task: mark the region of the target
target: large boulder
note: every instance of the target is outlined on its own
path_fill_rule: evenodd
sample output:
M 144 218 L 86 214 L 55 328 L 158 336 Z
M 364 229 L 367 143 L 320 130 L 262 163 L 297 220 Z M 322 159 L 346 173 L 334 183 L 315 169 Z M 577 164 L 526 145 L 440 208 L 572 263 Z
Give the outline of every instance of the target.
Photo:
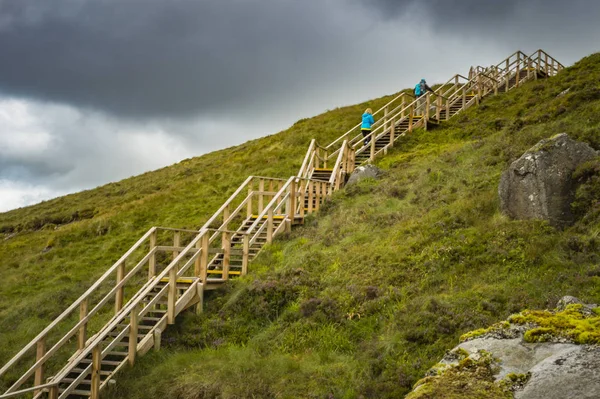
M 347 185 L 352 185 L 364 179 L 370 178 L 377 179 L 381 177 L 385 173 L 380 169 L 370 164 L 366 164 L 368 165 L 359 166 L 354 170 L 348 180 Z
M 502 212 L 515 219 L 537 219 L 548 220 L 552 226 L 562 227 L 573 222 L 574 218 L 571 209 L 571 204 L 574 200 L 575 186 L 572 175 L 579 165 L 592 159 L 597 156 L 596 152 L 586 144 L 571 139 L 564 133 L 541 141 L 516 160 L 502 175 L 499 187 L 500 204 Z
M 463 342 L 445 355 L 443 359 L 428 372 L 425 378 L 417 382 L 414 391 L 406 397 L 413 399 L 432 398 L 431 392 L 442 392 L 454 390 L 458 387 L 467 387 L 470 391 L 489 392 L 476 397 L 487 398 L 503 397 L 509 392 L 517 399 L 562 399 L 566 398 L 589 399 L 600 399 L 600 346 L 596 345 L 596 337 L 600 332 L 598 307 L 594 304 L 586 304 L 574 297 L 563 297 L 559 303 L 559 307 L 552 311 L 525 311 L 487 329 L 477 330 L 462 336 Z

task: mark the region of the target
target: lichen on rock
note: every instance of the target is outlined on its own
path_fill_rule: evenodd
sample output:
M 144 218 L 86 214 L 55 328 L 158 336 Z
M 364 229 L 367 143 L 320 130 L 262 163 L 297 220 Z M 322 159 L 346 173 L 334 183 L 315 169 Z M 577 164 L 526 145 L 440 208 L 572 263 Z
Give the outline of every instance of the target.
M 574 297 L 563 297 L 555 310 L 526 310 L 511 316 L 508 320 L 494 325 L 489 328 L 476 330 L 462 336 L 460 345 L 448 352 L 440 362 L 432 368 L 425 378 L 419 381 L 407 399 L 433 399 L 478 398 L 485 399 L 508 398 L 523 399 L 600 398 L 600 345 L 600 309 L 595 305 L 586 304 Z

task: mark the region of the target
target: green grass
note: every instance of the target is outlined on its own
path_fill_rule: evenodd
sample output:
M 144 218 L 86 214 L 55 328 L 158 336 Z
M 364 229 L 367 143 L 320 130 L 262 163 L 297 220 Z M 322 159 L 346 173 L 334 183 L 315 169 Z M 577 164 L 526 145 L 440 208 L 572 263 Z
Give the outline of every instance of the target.
M 140 359 L 135 368 L 123 371 L 108 397 L 133 399 L 159 395 L 181 398 L 370 398 L 396 398 L 406 395 L 427 370 L 468 331 L 489 326 L 524 308 L 551 308 L 562 295 L 575 295 L 587 302 L 600 302 L 599 236 L 600 208 L 594 197 L 599 184 L 592 165 L 579 174 L 579 222 L 567 230 L 557 230 L 540 221 L 513 221 L 499 214 L 497 192 L 500 175 L 509 163 L 540 140 L 564 132 L 599 149 L 600 141 L 600 54 L 588 57 L 553 79 L 532 82 L 507 94 L 489 99 L 439 128 L 405 137 L 377 164 L 388 172 L 381 181 L 367 180 L 336 193 L 318 215 L 264 249 L 250 267 L 250 274 L 209 295 L 203 315 L 183 314 L 163 335 L 163 350 Z M 242 145 L 226 160 L 222 151 L 105 187 L 0 216 L 0 225 L 23 225 L 20 235 L 0 243 L 4 266 L 0 274 L 1 360 L 15 351 L 5 350 L 7 341 L 24 342 L 23 325 L 32 333 L 55 315 L 141 234 L 152 224 L 196 228 L 249 173 L 281 177 L 295 173 L 311 137 L 327 142 L 352 126 L 365 103 L 299 122 L 286 132 Z M 94 218 L 63 225 L 57 230 L 27 230 L 26 222 L 63 208 L 70 211 L 94 207 Z M 11 306 L 24 294 L 31 295 L 16 310 Z M 110 196 L 124 189 L 124 204 Z M 55 244 L 49 252 L 40 253 L 52 237 Z M 160 190 L 142 194 L 154 184 L 163 184 Z M 268 162 L 251 163 L 251 153 Z M 60 291 L 63 301 L 46 301 Z M 572 88 L 567 95 L 556 97 L 567 88 Z

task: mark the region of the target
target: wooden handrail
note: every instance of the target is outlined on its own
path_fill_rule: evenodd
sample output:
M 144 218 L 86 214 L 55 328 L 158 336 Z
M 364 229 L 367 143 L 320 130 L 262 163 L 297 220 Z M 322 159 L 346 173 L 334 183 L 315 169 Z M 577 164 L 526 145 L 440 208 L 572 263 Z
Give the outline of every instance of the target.
M 156 227 L 152 227 L 118 260 L 97 280 L 93 283 L 91 287 L 68 307 L 63 313 L 56 318 L 41 332 L 34 338 L 10 360 L 0 369 L 0 377 L 2 375 L 19 361 L 24 354 L 35 347 L 38 341 L 49 334 L 51 330 L 68 317 L 73 312 L 79 309 L 80 304 L 105 282 L 119 266 L 123 262 L 140 247 L 142 243 L 148 239 L 157 229 Z

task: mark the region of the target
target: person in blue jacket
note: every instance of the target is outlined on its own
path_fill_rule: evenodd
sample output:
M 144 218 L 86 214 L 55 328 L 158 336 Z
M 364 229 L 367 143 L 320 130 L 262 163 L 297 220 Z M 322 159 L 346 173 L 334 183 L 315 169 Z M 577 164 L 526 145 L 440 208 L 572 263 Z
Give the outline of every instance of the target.
M 370 136 L 368 139 L 367 137 L 371 132 L 371 128 L 372 126 L 375 122 L 373 117 L 371 108 L 367 108 L 362 116 L 362 120 L 361 131 L 363 135 L 364 139 L 364 145 L 368 145 L 370 141 Z
M 415 115 L 419 115 L 423 114 L 424 109 L 425 105 L 425 95 L 428 90 L 434 92 L 427 84 L 425 79 L 421 79 L 421 80 L 415 87 L 414 92 L 415 96 L 418 100 L 417 102 L 417 106 L 415 111 Z

